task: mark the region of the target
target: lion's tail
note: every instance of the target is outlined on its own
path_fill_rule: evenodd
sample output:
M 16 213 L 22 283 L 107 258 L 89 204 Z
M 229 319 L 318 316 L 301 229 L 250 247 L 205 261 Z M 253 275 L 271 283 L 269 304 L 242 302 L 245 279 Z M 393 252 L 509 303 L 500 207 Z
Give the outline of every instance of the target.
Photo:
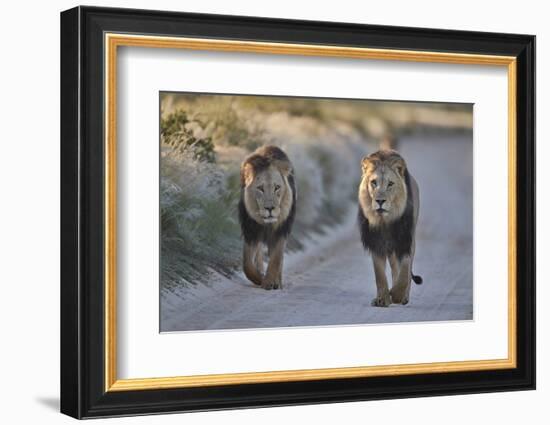
M 415 284 L 419 285 L 423 283 L 423 280 L 421 276 L 417 275 L 415 275 L 411 272 L 412 279 L 415 283 Z

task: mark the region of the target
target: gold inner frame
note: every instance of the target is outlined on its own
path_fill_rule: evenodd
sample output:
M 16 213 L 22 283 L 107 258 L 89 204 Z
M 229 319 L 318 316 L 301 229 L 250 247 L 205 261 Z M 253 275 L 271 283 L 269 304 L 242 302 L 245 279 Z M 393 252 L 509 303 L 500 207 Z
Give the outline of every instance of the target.
M 380 376 L 491 370 L 515 368 L 517 364 L 516 349 L 516 306 L 516 269 L 517 265 L 516 194 L 516 58 L 512 56 L 503 56 L 383 49 L 243 41 L 169 37 L 105 33 L 105 41 L 105 236 L 105 391 L 120 391 L 260 383 Z M 117 209 L 116 198 L 116 149 L 117 49 L 121 46 L 241 52 L 271 54 L 335 57 L 347 58 L 461 64 L 502 66 L 507 67 L 508 77 L 508 357 L 504 359 L 371 366 L 222 374 L 122 379 L 117 379 L 116 268 L 117 261 L 116 250 L 116 213 Z

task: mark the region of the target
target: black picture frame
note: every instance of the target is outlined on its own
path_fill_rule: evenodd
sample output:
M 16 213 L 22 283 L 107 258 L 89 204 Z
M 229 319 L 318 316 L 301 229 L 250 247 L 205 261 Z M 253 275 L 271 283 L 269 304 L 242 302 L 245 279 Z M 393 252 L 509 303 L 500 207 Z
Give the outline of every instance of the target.
M 123 9 L 77 7 L 61 13 L 61 412 L 76 418 L 82 418 L 320 403 L 535 389 L 535 37 L 530 35 L 490 33 L 305 21 Z M 514 56 L 517 60 L 517 169 L 517 367 L 512 369 L 286 382 L 113 392 L 105 391 L 104 292 L 104 147 L 104 36 L 106 32 L 147 34 L 189 37 L 390 49 Z

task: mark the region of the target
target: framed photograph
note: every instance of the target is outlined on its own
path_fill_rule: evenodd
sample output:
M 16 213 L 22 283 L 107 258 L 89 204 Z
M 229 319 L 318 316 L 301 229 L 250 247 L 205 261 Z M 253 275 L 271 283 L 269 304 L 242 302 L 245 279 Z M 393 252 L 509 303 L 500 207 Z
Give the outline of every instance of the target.
M 62 197 L 61 356 L 61 412 L 80 418 L 535 389 L 535 36 L 119 9 L 79 7 L 61 13 L 61 193 Z

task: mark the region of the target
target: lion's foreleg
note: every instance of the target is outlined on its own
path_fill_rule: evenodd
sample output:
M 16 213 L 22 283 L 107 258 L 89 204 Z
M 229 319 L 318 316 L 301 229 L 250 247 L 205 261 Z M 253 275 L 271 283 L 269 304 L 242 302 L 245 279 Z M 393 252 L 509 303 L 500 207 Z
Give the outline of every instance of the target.
M 253 244 L 249 244 L 245 242 L 243 249 L 243 270 L 247 278 L 252 282 L 257 285 L 262 285 L 262 273 L 258 270 L 255 259 L 257 253 L 260 249 L 260 243 Z
M 373 254 L 372 257 L 376 283 L 377 291 L 377 296 L 372 300 L 371 305 L 381 307 L 386 307 L 391 304 L 391 300 L 390 293 L 388 288 L 388 284 L 385 271 L 386 257 L 375 254 Z
M 402 304 L 407 304 L 409 300 L 409 296 L 411 279 L 411 257 L 408 255 L 404 255 L 399 261 L 399 270 L 397 278 L 397 281 L 394 281 L 391 291 L 391 299 L 393 303 Z
M 257 271 L 259 272 L 259 274 L 263 276 L 264 270 L 264 261 L 263 248 L 262 244 L 258 244 L 254 259 Z
M 266 290 L 282 288 L 282 273 L 284 252 L 286 241 L 281 239 L 274 244 L 269 246 L 269 261 L 265 275 L 261 286 Z

